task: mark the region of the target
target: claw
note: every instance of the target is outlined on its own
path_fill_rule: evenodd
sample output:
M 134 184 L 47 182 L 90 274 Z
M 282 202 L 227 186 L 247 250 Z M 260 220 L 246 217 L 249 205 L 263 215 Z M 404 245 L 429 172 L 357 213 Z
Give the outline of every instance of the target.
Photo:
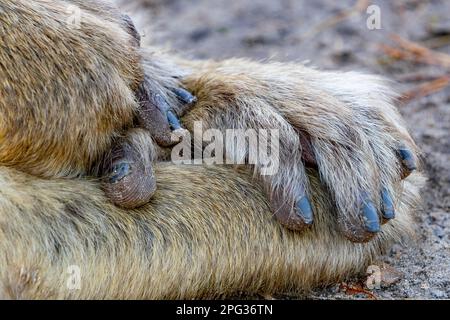
M 404 147 L 403 147 L 399 149 L 398 152 L 402 161 L 402 163 L 405 167 L 407 169 L 411 172 L 417 169 L 417 165 L 416 165 L 414 157 L 412 152 L 408 149 Z
M 175 88 L 177 89 L 173 89 L 173 91 L 180 100 L 187 104 L 191 104 L 197 101 L 197 98 L 191 94 L 191 93 L 184 89 L 180 88 Z
M 376 208 L 375 207 L 371 200 L 367 200 L 363 202 L 362 211 L 365 227 L 367 231 L 372 233 L 376 233 L 380 231 L 380 223 Z
M 309 225 L 313 223 L 313 213 L 310 202 L 307 196 L 304 196 L 298 200 L 296 204 L 297 214 L 301 217 L 305 224 Z
M 170 107 L 168 103 L 164 97 L 159 94 L 156 94 L 154 97 L 154 102 L 158 109 L 164 114 L 165 114 L 169 111 Z
M 170 109 L 170 107 L 168 103 L 161 95 L 157 94 L 156 94 L 154 98 L 155 103 L 158 108 L 163 114 L 167 116 L 167 118 L 168 122 L 171 127 L 172 130 L 176 130 L 181 129 L 181 125 L 179 120 L 175 114 Z
M 112 172 L 110 177 L 109 180 L 110 183 L 117 183 L 128 175 L 129 175 L 131 171 L 131 167 L 129 163 L 123 162 L 118 164 L 117 164 L 112 168 Z
M 395 218 L 395 210 L 392 198 L 391 197 L 388 190 L 384 187 L 381 194 L 382 200 L 382 214 L 384 219 L 390 220 L 394 218 Z
M 167 114 L 167 118 L 170 125 L 172 129 L 172 130 L 176 130 L 181 129 L 181 125 L 179 120 L 172 111 L 168 111 Z

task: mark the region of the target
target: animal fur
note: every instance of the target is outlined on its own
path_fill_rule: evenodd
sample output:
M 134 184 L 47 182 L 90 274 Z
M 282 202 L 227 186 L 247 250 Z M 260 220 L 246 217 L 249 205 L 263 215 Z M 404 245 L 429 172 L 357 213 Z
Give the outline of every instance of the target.
M 361 272 L 389 245 L 409 233 L 414 222 L 412 214 L 416 207 L 421 179 L 416 173 L 405 180 L 396 219 L 384 226 L 381 233 L 368 244 L 353 244 L 336 230 L 337 221 L 330 213 L 335 207 L 317 180 L 314 173 L 310 172 L 315 208 L 318 214 L 313 228 L 301 234 L 282 227 L 272 217 L 269 205 L 261 188 L 251 181 L 251 175 L 223 167 L 179 166 L 160 164 L 156 168 L 156 174 L 161 178 L 156 193 L 149 204 L 138 210 L 122 210 L 110 204 L 96 182 L 59 179 L 43 180 L 3 166 L 0 170 L 1 227 L 0 232 L 0 291 L 3 298 L 22 299 L 164 299 L 180 299 L 225 297 L 238 293 L 296 293 L 318 285 L 330 284 Z M 81 281 L 79 290 L 70 290 L 67 284 L 70 279 L 69 267 L 80 266 Z
M 194 62 L 160 54 L 158 49 L 151 47 L 137 51 L 116 12 L 99 10 L 96 2 L 75 2 L 83 8 L 85 24 L 79 31 L 67 30 L 64 24 L 67 1 L 0 1 L 1 32 L 4 37 L 0 42 L 1 99 L 0 104 L 0 296 L 7 298 L 207 298 L 232 295 L 237 292 L 256 293 L 294 292 L 340 280 L 361 271 L 391 243 L 411 233 L 414 224 L 412 216 L 420 199 L 418 192 L 423 181 L 420 172 L 401 180 L 401 167 L 395 153 L 398 142 L 403 142 L 416 149 L 392 103 L 392 95 L 379 78 L 352 73 L 327 73 L 309 69 L 297 64 L 263 64 L 239 60 L 216 62 Z M 213 128 L 278 128 L 281 134 L 281 172 L 267 181 L 260 181 L 253 168 L 179 166 L 169 163 L 157 163 L 157 190 L 151 201 L 141 209 L 125 210 L 112 205 L 105 195 L 99 181 L 88 177 L 89 170 L 110 147 L 115 138 L 129 131 L 138 105 L 133 94 L 144 73 L 150 78 L 152 88 L 164 96 L 174 108 L 181 108 L 170 90 L 181 79 L 183 85 L 197 95 L 199 101 L 183 119 L 186 128 L 191 129 L 196 119 Z M 396 201 L 396 218 L 383 226 L 382 231 L 367 244 L 350 243 L 339 230 L 355 233 L 355 203 L 361 189 L 370 192 L 378 206 L 381 186 L 389 187 Z M 288 195 L 300 187 L 307 188 L 316 217 L 313 226 L 299 233 L 288 230 L 275 221 L 266 193 L 282 185 Z M 301 160 L 302 144 L 299 137 L 299 128 L 309 135 L 317 159 L 319 171 L 305 168 Z M 82 286 L 74 291 L 67 287 L 69 266 L 80 266 Z M 9 33 L 19 20 L 22 28 L 18 34 Z
M 275 175 L 261 176 L 266 192 L 270 198 L 277 192 L 282 194 L 282 200 L 288 203 L 301 195 L 303 189 L 311 191 L 302 155 L 305 144 L 301 140 L 302 133 L 306 133 L 311 143 L 321 180 L 334 202 L 340 229 L 353 241 L 366 241 L 374 235 L 365 231 L 359 208 L 364 193 L 369 193 L 380 213 L 382 209 L 381 190 L 386 187 L 398 202 L 401 194 L 401 179 L 404 169 L 396 151 L 403 143 L 416 152 L 417 148 L 406 129 L 402 119 L 393 105 L 394 95 L 382 78 L 356 73 L 322 72 L 296 64 L 276 63 L 264 64 L 243 60 L 229 60 L 217 63 L 185 63 L 195 72 L 185 77 L 185 84 L 198 98 L 198 102 L 185 118 L 186 128 L 192 130 L 192 122 L 202 120 L 206 128 L 280 129 L 280 169 Z M 246 148 L 229 151 L 228 157 L 247 158 Z M 261 167 L 257 164 L 255 169 L 258 173 Z

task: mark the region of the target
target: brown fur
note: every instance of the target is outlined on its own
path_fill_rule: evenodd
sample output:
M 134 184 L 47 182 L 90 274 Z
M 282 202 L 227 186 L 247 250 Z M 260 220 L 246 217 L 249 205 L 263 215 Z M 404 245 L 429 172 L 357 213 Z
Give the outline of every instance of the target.
M 164 138 L 166 146 L 170 140 L 170 129 L 166 119 L 152 102 L 139 100 L 159 93 L 163 100 L 165 95 L 154 80 L 144 82 L 144 71 L 139 44 L 139 37 L 130 19 L 123 15 L 113 6 L 104 1 L 1 1 L 3 38 L 0 43 L 1 78 L 0 89 L 4 95 L 0 102 L 0 164 L 41 177 L 76 177 L 88 175 L 101 176 L 105 181 L 104 190 L 112 202 L 122 207 L 133 208 L 147 203 L 154 191 L 155 180 L 146 175 L 147 169 L 151 170 L 152 162 L 142 163 L 145 155 L 127 158 L 120 141 L 133 141 L 133 133 L 128 130 L 139 120 L 148 133 L 158 142 Z M 98 163 L 112 163 L 118 166 L 126 162 L 132 166 L 123 180 L 111 180 L 116 167 L 99 167 Z M 112 148 L 124 157 L 115 161 L 108 157 Z M 70 14 L 79 14 L 79 26 L 70 23 Z M 145 97 L 134 97 L 138 93 L 145 93 Z M 146 176 L 146 179 L 138 179 L 135 175 Z M 78 8 L 79 12 L 72 10 Z
M 0 1 L 0 7 L 9 14 L 0 14 L 3 34 L 14 25 L 15 15 L 24 21 L 15 41 L 6 37 L 0 43 L 1 91 L 7 93 L 0 98 L 0 295 L 7 298 L 198 298 L 228 296 L 240 291 L 251 293 L 295 292 L 339 280 L 363 270 L 386 246 L 412 232 L 412 215 L 417 205 L 422 178 L 417 172 L 401 182 L 398 161 L 392 151 L 400 139 L 415 148 L 392 104 L 389 92 L 377 79 L 363 75 L 326 73 L 307 69 L 300 65 L 264 64 L 235 60 L 216 63 L 191 62 L 159 54 L 157 48 L 146 48 L 137 54 L 132 38 L 114 12 L 105 14 L 96 2 L 77 2 L 87 13 L 81 30 L 67 30 L 63 20 L 66 1 Z M 132 125 L 137 105 L 133 93 L 143 77 L 142 69 L 148 77 L 151 87 L 164 96 L 181 114 L 181 108 L 171 90 L 182 76 L 184 85 L 198 96 L 198 102 L 183 120 L 189 130 L 196 119 L 211 127 L 278 128 L 281 132 L 281 174 L 259 184 L 249 168 L 178 166 L 167 163 L 157 164 L 158 189 L 153 199 L 141 209 L 126 210 L 115 207 L 106 199 L 99 181 L 83 177 L 111 147 L 112 142 Z M 370 243 L 353 245 L 336 230 L 346 225 L 336 213 L 353 206 L 353 187 L 364 187 L 376 197 L 381 185 L 387 185 L 395 195 L 397 214 Z M 264 193 L 268 187 L 285 183 L 285 189 L 294 191 L 304 181 L 308 181 L 307 189 L 314 207 L 315 224 L 302 234 L 286 230 L 275 221 Z M 302 127 L 311 137 L 325 186 L 319 182 L 316 170 L 305 169 L 300 161 L 302 148 L 297 130 Z M 69 290 L 66 284 L 70 276 L 67 271 L 72 264 L 81 267 L 81 290 Z M 134 141 L 148 141 L 142 147 L 143 154 L 154 149 L 147 137 L 134 130 Z M 338 89 L 331 84 L 337 76 L 342 80 Z M 49 6 L 64 6 L 59 10 L 46 10 Z M 36 26 L 42 26 L 42 32 L 36 35 Z
M 132 124 L 134 111 L 138 107 L 133 93 L 143 78 L 139 55 L 130 43 L 134 40 L 117 21 L 111 21 L 96 15 L 96 9 L 83 11 L 81 29 L 76 29 L 67 24 L 69 2 L 59 1 L 33 1 L 0 1 L 3 12 L 1 16 L 2 38 L 0 45 L 0 67 L 2 78 L 0 85 L 2 96 L 0 103 L 0 163 L 4 166 L 14 167 L 31 174 L 43 177 L 71 177 L 86 174 L 89 169 L 111 145 L 113 138 L 121 133 L 123 129 Z
M 394 95 L 381 78 L 357 73 L 322 72 L 296 64 L 277 63 L 263 64 L 250 61 L 234 59 L 217 63 L 180 62 L 194 72 L 185 78 L 186 87 L 198 96 L 198 102 L 185 118 L 186 128 L 192 130 L 192 122 L 201 120 L 204 124 L 204 129 L 217 128 L 224 131 L 228 128 L 280 129 L 280 169 L 275 175 L 261 176 L 267 195 L 272 201 L 272 210 L 276 212 L 286 204 L 288 219 L 278 219 L 291 228 L 294 222 L 292 210 L 294 200 L 305 192 L 312 192 L 305 170 L 305 147 L 311 148 L 322 180 L 334 202 L 339 221 L 339 227 L 350 240 L 359 242 L 371 239 L 375 235 L 364 230 L 364 223 L 360 213 L 361 199 L 366 192 L 374 203 L 379 214 L 382 210 L 381 191 L 384 186 L 396 200 L 400 196 L 403 167 L 396 151 L 403 144 L 417 154 L 417 149 L 393 103 Z M 229 158 L 245 158 L 248 154 L 246 149 L 226 151 Z M 260 163 L 255 166 L 255 173 L 260 172 Z M 304 141 L 305 134 L 311 144 L 307 146 Z
M 328 284 L 363 271 L 372 260 L 388 245 L 408 233 L 413 222 L 411 215 L 416 205 L 420 178 L 414 174 L 407 179 L 396 219 L 384 227 L 382 233 L 368 244 L 353 244 L 336 231 L 336 220 L 328 214 L 334 207 L 312 172 L 313 197 L 318 216 L 313 228 L 301 234 L 284 229 L 272 217 L 266 200 L 260 187 L 251 182 L 251 175 L 237 172 L 230 168 L 189 166 L 157 165 L 156 173 L 161 179 L 156 194 L 148 205 L 138 210 L 126 211 L 109 204 L 96 182 L 73 180 L 42 180 L 5 167 L 0 168 L 0 220 L 0 291 L 5 298 L 84 298 L 141 298 L 149 299 L 162 298 L 209 298 L 232 295 L 237 292 L 258 293 L 300 292 L 313 286 Z M 70 280 L 69 268 L 72 264 L 81 267 L 81 290 L 69 290 L 66 283 Z

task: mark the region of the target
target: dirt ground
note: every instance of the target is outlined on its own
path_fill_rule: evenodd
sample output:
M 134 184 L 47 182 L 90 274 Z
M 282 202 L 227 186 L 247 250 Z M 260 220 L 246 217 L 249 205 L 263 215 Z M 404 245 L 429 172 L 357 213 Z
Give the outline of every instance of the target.
M 450 0 L 419 0 L 377 1 L 289 0 L 153 0 L 148 2 L 146 9 L 133 12 L 132 17 L 152 22 L 152 29 L 147 23 L 139 27 L 145 31 L 145 39 L 163 46 L 168 46 L 188 57 L 216 59 L 235 57 L 249 57 L 262 60 L 269 59 L 281 61 L 301 61 L 325 69 L 360 70 L 380 74 L 397 81 L 396 88 L 400 93 L 409 93 L 409 101 L 398 106 L 414 137 L 423 151 L 423 163 L 429 179 L 428 185 L 424 192 L 424 210 L 418 218 L 417 241 L 406 246 L 396 245 L 377 263 L 390 265 L 388 275 L 395 280 L 386 282 L 382 288 L 365 292 L 364 277 L 313 292 L 309 297 L 318 299 L 365 298 L 413 298 L 435 299 L 450 298 L 450 64 L 449 59 L 417 48 L 408 42 L 403 47 L 390 36 L 395 34 L 438 52 L 450 54 Z M 365 11 L 370 3 L 380 7 L 381 29 L 369 30 L 366 23 L 369 16 Z M 129 2 L 126 10 L 132 10 Z M 386 48 L 382 44 L 390 46 L 390 50 Z

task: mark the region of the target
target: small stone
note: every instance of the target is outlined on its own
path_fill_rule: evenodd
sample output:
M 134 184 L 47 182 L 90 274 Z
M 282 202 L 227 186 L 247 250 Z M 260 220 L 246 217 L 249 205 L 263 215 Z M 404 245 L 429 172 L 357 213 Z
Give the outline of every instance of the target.
M 444 232 L 443 228 L 442 228 L 438 226 L 437 226 L 433 228 L 433 232 L 435 236 L 441 239 L 445 236 L 445 232 Z
M 383 264 L 381 268 L 381 282 L 382 286 L 389 286 L 400 281 L 403 277 L 404 276 L 402 272 L 401 272 L 395 268 L 386 264 Z
M 378 289 L 381 287 L 388 287 L 401 280 L 404 276 L 404 274 L 393 267 L 385 263 L 381 263 L 380 265 L 372 265 L 368 267 L 367 272 L 368 276 L 365 283 L 367 288 L 371 290 L 376 288 Z
M 446 213 L 441 211 L 433 211 L 435 212 L 430 212 L 429 215 L 432 219 L 434 221 L 441 221 L 446 215 Z
M 426 283 L 422 283 L 420 287 L 421 289 L 428 290 L 430 288 L 428 284 Z
M 331 287 L 331 292 L 335 293 L 336 295 L 341 289 L 339 284 L 334 285 L 336 286 Z
M 398 245 L 399 244 L 394 244 L 391 248 L 391 255 L 395 256 L 397 259 L 400 254 L 401 256 L 402 248 L 403 250 L 402 246 Z
M 436 289 L 434 289 L 430 291 L 431 295 L 435 298 L 445 298 L 446 296 L 446 295 L 443 291 Z

